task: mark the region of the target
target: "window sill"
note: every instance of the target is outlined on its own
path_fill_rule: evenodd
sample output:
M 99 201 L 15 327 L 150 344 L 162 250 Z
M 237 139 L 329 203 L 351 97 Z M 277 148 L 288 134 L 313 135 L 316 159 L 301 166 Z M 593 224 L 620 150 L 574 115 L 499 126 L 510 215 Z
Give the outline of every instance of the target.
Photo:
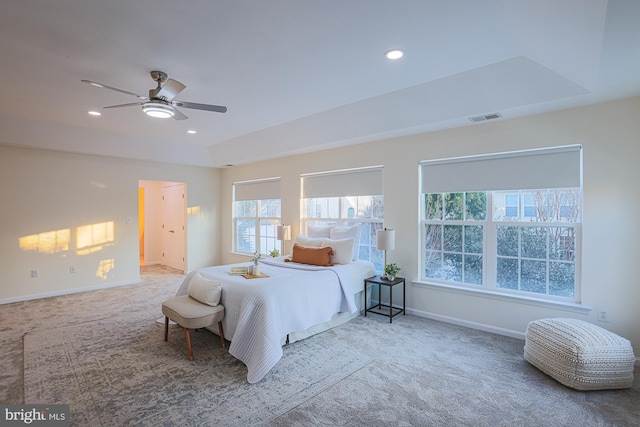
M 594 309 L 592 307 L 576 303 L 558 301 L 553 301 L 537 298 L 519 295 L 508 294 L 491 291 L 483 289 L 472 289 L 467 287 L 445 284 L 438 284 L 421 281 L 412 281 L 413 286 L 437 290 L 446 292 L 450 292 L 478 297 L 487 298 L 521 304 L 524 304 L 587 315 Z
M 229 252 L 230 255 L 239 257 L 243 257 L 248 258 L 248 261 L 252 261 L 251 260 L 254 256 L 253 254 L 231 251 L 233 252 Z

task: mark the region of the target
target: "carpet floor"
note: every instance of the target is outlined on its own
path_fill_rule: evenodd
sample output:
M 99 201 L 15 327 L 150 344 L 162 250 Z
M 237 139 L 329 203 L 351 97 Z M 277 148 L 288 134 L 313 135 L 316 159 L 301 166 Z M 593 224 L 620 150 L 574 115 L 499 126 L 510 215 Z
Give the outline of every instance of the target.
M 77 425 L 101 425 L 90 421 L 99 420 L 104 425 L 234 425 L 303 426 L 313 425 L 358 426 L 382 425 L 415 426 L 636 426 L 640 417 L 640 372 L 637 366 L 632 389 L 579 392 L 563 386 L 524 361 L 521 340 L 411 316 L 397 316 L 391 325 L 386 318 L 374 315 L 356 318 L 341 326 L 284 348 L 284 357 L 261 383 L 246 385 L 246 368 L 222 349 L 216 336 L 205 330 L 193 335 L 195 362 L 187 361 L 183 334 L 174 327 L 167 343 L 163 341 L 162 326 L 154 321 L 161 316 L 160 305 L 163 300 L 174 295 L 184 276 L 162 267 L 144 267 L 142 284 L 0 306 L 0 402 L 14 404 L 54 395 L 72 405 L 86 407 L 85 418 L 77 420 Z
M 372 358 L 359 353 L 344 343 L 332 342 L 327 335 L 287 345 L 280 363 L 258 384 L 250 384 L 246 381 L 247 367 L 222 348 L 217 336 L 205 329 L 191 334 L 195 361 L 188 361 L 183 329 L 175 324 L 171 329 L 169 342 L 163 341 L 163 326 L 151 319 L 133 322 L 128 319 L 118 322 L 105 320 L 53 330 L 44 330 L 26 334 L 24 338 L 24 373 L 25 403 L 70 404 L 73 425 L 109 426 L 154 425 L 159 420 L 168 425 L 234 425 L 241 426 L 263 424 L 297 406 L 371 362 Z

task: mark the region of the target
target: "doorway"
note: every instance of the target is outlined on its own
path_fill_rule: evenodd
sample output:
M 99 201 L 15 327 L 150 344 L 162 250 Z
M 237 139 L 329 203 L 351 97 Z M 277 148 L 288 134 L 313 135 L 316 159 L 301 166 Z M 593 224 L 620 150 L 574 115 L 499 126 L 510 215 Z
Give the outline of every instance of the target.
M 140 186 L 139 185 L 138 192 L 138 220 L 139 230 L 139 254 L 140 266 L 145 266 L 145 188 Z
M 139 206 L 140 226 L 139 230 L 140 252 L 140 265 L 148 265 L 159 264 L 174 268 L 186 273 L 187 267 L 187 188 L 186 183 L 158 181 L 139 180 Z

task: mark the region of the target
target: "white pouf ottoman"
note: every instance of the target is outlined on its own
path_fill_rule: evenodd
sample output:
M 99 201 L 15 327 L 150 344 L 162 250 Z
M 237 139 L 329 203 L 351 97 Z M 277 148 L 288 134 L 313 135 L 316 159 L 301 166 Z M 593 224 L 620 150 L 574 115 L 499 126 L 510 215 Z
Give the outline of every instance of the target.
M 579 390 L 621 389 L 632 387 L 635 357 L 630 341 L 596 325 L 581 320 L 565 318 L 549 318 L 530 322 L 527 326 L 524 356 L 528 362 L 566 386 Z

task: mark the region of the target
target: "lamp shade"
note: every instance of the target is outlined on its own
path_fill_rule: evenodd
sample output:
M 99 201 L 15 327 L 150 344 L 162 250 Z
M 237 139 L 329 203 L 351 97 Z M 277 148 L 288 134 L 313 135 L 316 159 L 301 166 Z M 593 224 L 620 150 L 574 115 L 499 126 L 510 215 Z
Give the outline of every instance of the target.
M 277 226 L 277 239 L 283 241 L 287 240 L 291 240 L 291 226 L 289 225 L 279 225 L 281 226 Z
M 395 250 L 395 230 L 391 229 L 385 229 L 383 230 L 377 230 L 376 234 L 376 238 L 377 242 L 376 245 L 377 249 L 382 250 Z

